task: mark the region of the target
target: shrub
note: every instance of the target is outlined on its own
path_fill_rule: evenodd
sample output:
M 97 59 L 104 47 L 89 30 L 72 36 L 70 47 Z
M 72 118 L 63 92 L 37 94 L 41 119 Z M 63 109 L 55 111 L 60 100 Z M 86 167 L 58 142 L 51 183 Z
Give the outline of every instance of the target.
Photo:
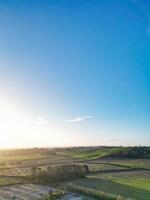
M 65 193 L 65 192 L 61 190 L 59 190 L 54 192 L 52 191 L 48 192 L 50 193 L 42 200 L 56 200 L 66 194 Z
M 43 169 L 33 167 L 31 173 L 31 178 L 34 180 L 48 182 L 55 182 L 68 180 L 77 178 L 84 177 L 88 172 L 88 166 L 85 165 L 81 165 L 73 164 L 71 165 L 62 165 L 47 167 L 47 169 L 41 170 Z

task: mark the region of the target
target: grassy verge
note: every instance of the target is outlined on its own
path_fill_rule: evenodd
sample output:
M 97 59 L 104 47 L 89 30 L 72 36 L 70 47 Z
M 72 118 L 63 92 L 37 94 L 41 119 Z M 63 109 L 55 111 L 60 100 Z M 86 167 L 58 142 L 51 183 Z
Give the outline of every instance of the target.
M 126 199 L 131 200 L 131 198 L 126 198 L 112 194 L 106 193 L 102 191 L 94 189 L 81 186 L 70 183 L 69 185 L 68 183 L 68 189 L 71 191 L 79 193 L 85 195 L 95 198 L 103 200 L 128 200 Z
M 24 178 L 20 177 L 16 178 L 18 177 L 0 177 L 0 186 L 5 186 L 9 185 L 18 184 L 27 183 L 27 180 Z

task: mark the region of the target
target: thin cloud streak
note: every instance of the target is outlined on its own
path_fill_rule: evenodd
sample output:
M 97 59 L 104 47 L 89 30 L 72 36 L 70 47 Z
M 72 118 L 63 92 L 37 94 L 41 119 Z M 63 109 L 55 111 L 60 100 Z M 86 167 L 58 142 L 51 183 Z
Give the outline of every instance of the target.
M 79 116 L 81 117 L 77 117 L 73 119 L 67 120 L 64 121 L 66 122 L 70 122 L 74 123 L 83 122 L 93 118 L 93 116 Z

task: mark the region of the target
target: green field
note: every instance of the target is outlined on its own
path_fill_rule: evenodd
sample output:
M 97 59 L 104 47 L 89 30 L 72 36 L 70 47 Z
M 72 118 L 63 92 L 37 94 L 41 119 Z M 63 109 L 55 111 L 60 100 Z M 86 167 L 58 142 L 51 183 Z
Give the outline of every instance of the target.
M 14 155 L 6 155 L 4 154 L 0 156 L 0 162 L 3 163 L 9 161 L 17 161 L 30 160 L 39 159 L 46 158 L 49 156 L 44 154 L 40 154 L 32 153 L 34 154 L 29 154 L 23 155 L 25 154 L 19 155 L 15 154 L 17 155 L 12 154 Z
M 114 182 L 117 183 L 129 186 L 140 189 L 144 189 L 145 190 L 150 191 L 150 173 L 146 171 L 133 171 L 129 172 L 113 173 L 104 174 L 100 174 L 95 176 L 90 176 L 88 177 L 95 178 L 99 178 L 97 179 L 101 178 L 105 180 L 109 180 Z
M 87 176 L 87 178 L 79 180 L 73 181 L 72 183 L 76 185 L 81 186 L 85 188 L 91 188 L 100 191 L 118 196 L 119 195 L 127 198 L 128 197 L 139 200 L 149 200 L 150 196 L 150 174 L 146 171 L 141 171 L 137 172 L 128 172 L 110 173 L 104 174 L 100 173 L 100 174 L 91 175 Z
M 101 163 L 97 164 L 89 163 L 84 162 L 86 163 L 82 163 L 88 165 L 90 173 L 91 172 L 105 171 L 112 170 L 123 170 L 127 169 L 127 168 L 123 166 L 124 167 L 118 166 L 117 166 L 105 163 L 106 164 Z
M 115 160 L 115 159 L 110 161 L 112 162 L 110 163 L 117 164 L 125 166 L 128 166 L 132 168 L 141 168 L 150 169 L 150 159 L 117 159 Z
M 62 155 L 69 156 L 75 158 L 79 160 L 93 160 L 101 158 L 106 156 L 110 156 L 111 154 L 122 150 L 124 148 L 120 147 L 115 147 L 117 148 L 113 147 L 114 148 L 107 147 L 109 148 L 104 148 L 104 149 L 102 148 L 94 150 L 96 149 L 84 149 L 80 150 L 76 149 L 75 150 L 67 151 L 57 152 L 57 154 Z
M 88 148 L 76 148 L 68 149 L 61 151 L 57 151 L 57 154 L 62 155 L 69 156 L 79 160 L 96 160 L 102 158 L 108 157 L 119 158 L 123 157 L 124 158 L 150 158 L 150 147 L 96 147 L 90 148 L 90 147 Z

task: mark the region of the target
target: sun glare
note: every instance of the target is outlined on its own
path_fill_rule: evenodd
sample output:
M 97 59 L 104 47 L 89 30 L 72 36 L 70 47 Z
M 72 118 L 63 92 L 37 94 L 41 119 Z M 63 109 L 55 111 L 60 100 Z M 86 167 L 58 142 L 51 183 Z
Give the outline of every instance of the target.
M 0 124 L 1 122 L 0 131 L 1 135 L 0 146 L 3 148 L 11 146 L 12 142 L 16 140 L 17 141 L 21 136 L 23 132 L 24 134 L 28 126 L 26 125 L 29 124 L 29 120 L 27 114 L 20 108 L 15 105 L 12 105 L 10 102 L 1 100 L 0 103 Z
M 23 108 L 17 104 L 17 105 L 12 102 L 0 100 L 0 138 L 1 136 L 0 143 L 0 148 L 11 148 L 41 146 L 54 146 L 61 145 L 65 144 L 66 138 L 66 137 L 60 138 L 58 137 L 59 133 L 64 133 L 65 135 L 65 131 L 63 132 L 62 128 L 59 128 L 58 125 L 46 120 L 45 118 L 34 115 L 33 113 L 27 112 L 25 108 Z

